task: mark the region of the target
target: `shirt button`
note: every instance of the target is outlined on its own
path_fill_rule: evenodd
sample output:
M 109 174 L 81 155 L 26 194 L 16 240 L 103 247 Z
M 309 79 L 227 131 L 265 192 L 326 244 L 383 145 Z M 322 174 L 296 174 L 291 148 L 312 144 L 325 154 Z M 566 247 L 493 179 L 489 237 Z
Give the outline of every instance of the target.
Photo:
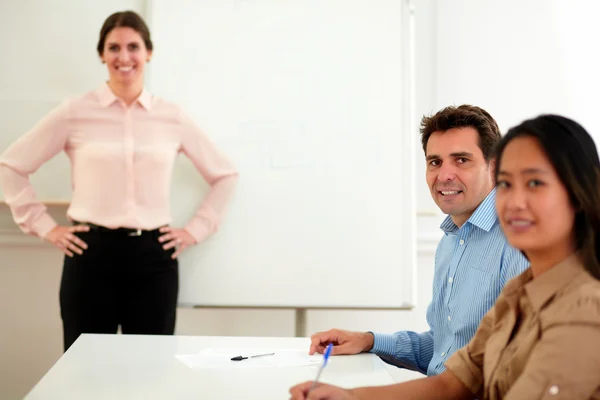
M 443 352 L 441 354 L 442 357 L 446 355 L 445 354 L 447 353 Z
M 559 387 L 557 385 L 553 385 L 548 389 L 548 393 L 551 395 L 557 395 L 559 392 Z
M 448 280 L 449 283 L 452 283 L 453 282 L 453 278 L 451 276 Z
M 449 316 L 447 317 L 448 321 L 451 321 L 451 316 Z
M 464 240 L 462 239 L 459 241 L 460 245 L 463 245 L 464 244 Z

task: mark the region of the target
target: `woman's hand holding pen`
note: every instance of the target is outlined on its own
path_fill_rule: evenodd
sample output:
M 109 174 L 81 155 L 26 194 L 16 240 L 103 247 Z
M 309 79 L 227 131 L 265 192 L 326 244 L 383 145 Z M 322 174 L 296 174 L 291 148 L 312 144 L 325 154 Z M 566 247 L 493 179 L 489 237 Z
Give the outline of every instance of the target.
M 85 232 L 89 231 L 89 227 L 85 225 L 66 226 L 58 225 L 49 232 L 44 238 L 46 240 L 58 248 L 69 257 L 73 257 L 74 253 L 81 255 L 87 248 L 87 244 L 73 233 L 78 232 Z
M 353 391 L 326 384 L 318 384 L 313 390 L 312 386 L 314 381 L 308 381 L 295 386 L 290 389 L 291 400 L 361 400 Z
M 168 226 L 160 227 L 159 231 L 164 234 L 159 237 L 159 242 L 163 243 L 163 249 L 167 250 L 175 247 L 176 249 L 172 256 L 173 260 L 177 257 L 188 247 L 195 244 L 196 242 L 193 236 L 188 232 L 184 229 L 175 228 Z

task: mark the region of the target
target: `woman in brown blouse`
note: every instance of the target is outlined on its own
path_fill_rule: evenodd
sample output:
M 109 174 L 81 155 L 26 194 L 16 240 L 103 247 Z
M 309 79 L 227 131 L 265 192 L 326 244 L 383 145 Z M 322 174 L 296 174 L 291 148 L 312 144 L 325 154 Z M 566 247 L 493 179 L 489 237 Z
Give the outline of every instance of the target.
M 497 148 L 497 195 L 496 206 L 500 222 L 510 244 L 524 252 L 530 262 L 530 268 L 507 284 L 494 306 L 482 320 L 477 332 L 468 345 L 455 353 L 446 364 L 446 371 L 440 375 L 389 386 L 359 388 L 348 390 L 324 384 L 309 392 L 311 381 L 291 388 L 292 399 L 362 400 L 367 399 L 526 399 L 600 399 L 600 163 L 594 142 L 588 133 L 576 122 L 557 115 L 543 115 L 511 128 Z

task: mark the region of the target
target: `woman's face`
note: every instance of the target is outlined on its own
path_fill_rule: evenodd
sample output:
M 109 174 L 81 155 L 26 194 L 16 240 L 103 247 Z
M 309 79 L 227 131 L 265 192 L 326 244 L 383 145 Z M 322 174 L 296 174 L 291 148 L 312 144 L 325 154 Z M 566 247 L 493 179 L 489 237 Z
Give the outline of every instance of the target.
M 575 242 L 574 229 L 575 211 L 570 201 L 568 193 L 536 138 L 524 136 L 514 139 L 507 145 L 499 161 L 496 206 L 502 228 L 510 244 L 528 255 L 542 254 L 546 258 L 552 258 L 553 253 L 558 256 L 570 254 L 574 251 Z
M 122 85 L 129 85 L 135 83 L 143 83 L 144 70 L 145 64 L 150 59 L 151 51 L 148 51 L 140 34 L 134 29 L 127 27 L 117 27 L 110 31 L 107 36 L 105 41 L 103 53 L 101 59 L 106 63 L 110 76 L 110 81 Z

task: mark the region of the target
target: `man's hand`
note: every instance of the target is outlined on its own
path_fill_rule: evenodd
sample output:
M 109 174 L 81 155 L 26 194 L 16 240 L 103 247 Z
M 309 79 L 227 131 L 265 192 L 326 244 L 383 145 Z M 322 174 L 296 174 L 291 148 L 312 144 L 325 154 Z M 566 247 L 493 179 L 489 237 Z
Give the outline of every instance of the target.
M 69 257 L 73 257 L 74 253 L 83 254 L 83 250 L 87 249 L 88 247 L 86 243 L 74 234 L 76 232 L 85 232 L 89 231 L 89 226 L 84 225 L 66 226 L 57 225 L 43 238 L 58 248 Z
M 312 380 L 295 386 L 290 389 L 291 396 L 290 400 L 360 400 L 351 390 L 345 389 L 330 385 L 324 384 L 319 384 L 312 390 L 310 390 L 313 384 Z
M 188 247 L 195 244 L 196 242 L 193 236 L 189 232 L 184 229 L 172 228 L 174 227 L 166 226 L 160 228 L 159 231 L 164 234 L 158 238 L 160 243 L 164 243 L 163 249 L 167 250 L 176 247 L 176 251 L 173 253 L 172 258 L 175 259 Z
M 323 353 L 325 350 L 328 344 L 333 343 L 331 355 L 343 355 L 356 354 L 368 351 L 372 349 L 374 342 L 374 337 L 371 333 L 359 332 L 353 332 L 335 329 L 329 330 L 330 331 L 316 333 L 311 336 L 311 343 L 309 351 L 309 355 L 313 355 L 315 353 Z

